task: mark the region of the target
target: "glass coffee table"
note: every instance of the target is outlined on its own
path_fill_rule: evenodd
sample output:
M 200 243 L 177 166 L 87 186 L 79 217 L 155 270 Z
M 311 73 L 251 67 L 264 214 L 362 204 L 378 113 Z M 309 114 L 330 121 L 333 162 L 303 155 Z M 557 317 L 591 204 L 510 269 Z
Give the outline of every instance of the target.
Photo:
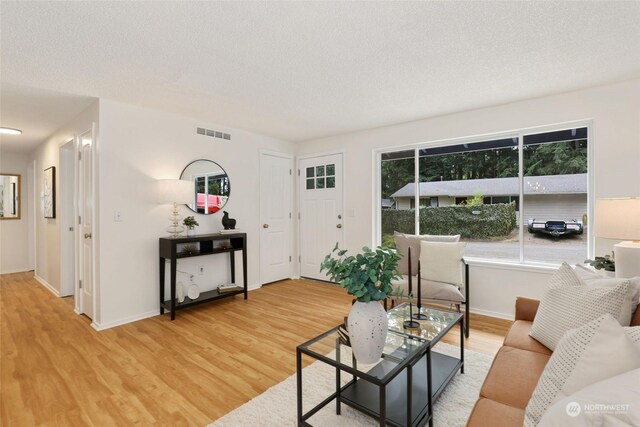
M 299 426 L 312 426 L 307 420 L 332 401 L 336 400 L 336 414 L 341 414 L 341 404 L 345 404 L 378 419 L 381 426 L 420 426 L 433 423 L 433 404 L 458 371 L 464 374 L 464 319 L 461 313 L 424 307 L 420 311 L 425 319 L 416 321 L 421 325 L 419 329 L 403 329 L 403 322 L 409 319 L 409 303 L 403 303 L 388 311 L 389 329 L 382 357 L 375 365 L 359 365 L 336 327 L 297 347 L 297 417 Z M 302 385 L 303 377 L 302 364 L 303 354 L 336 368 L 336 391 L 307 412 L 303 412 Z M 442 337 L 456 325 L 460 325 L 460 357 L 445 355 L 432 350 Z M 346 384 L 342 384 L 342 374 L 351 379 Z M 413 306 L 413 313 L 417 313 L 417 308 Z

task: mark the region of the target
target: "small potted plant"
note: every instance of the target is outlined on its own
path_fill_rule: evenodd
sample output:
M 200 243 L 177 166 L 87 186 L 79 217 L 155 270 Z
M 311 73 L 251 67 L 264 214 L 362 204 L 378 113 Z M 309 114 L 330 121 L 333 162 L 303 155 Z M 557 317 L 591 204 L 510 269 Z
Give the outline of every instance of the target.
M 385 344 L 388 327 L 387 315 L 379 301 L 384 300 L 394 292 L 390 281 L 400 278 L 397 269 L 398 262 L 401 257 L 395 249 L 379 247 L 374 250 L 364 246 L 363 252 L 354 256 L 345 256 L 347 250 L 340 250 L 337 243 L 332 252 L 326 256 L 321 265 L 321 271 L 326 270 L 330 279 L 336 282 L 358 300 L 353 304 L 348 317 L 348 331 L 353 352 L 357 360 L 362 363 L 368 364 L 377 362 L 381 355 Z M 331 256 L 337 252 L 337 259 Z
M 613 257 L 609 255 L 606 255 L 602 257 L 597 257 L 593 260 L 588 259 L 584 262 L 590 265 L 597 270 L 603 270 L 605 275 L 614 277 L 615 267 L 615 261 Z
M 186 227 L 187 231 L 187 236 L 193 236 L 195 233 L 195 227 L 200 225 L 199 224 L 195 219 L 194 216 L 186 216 L 188 217 L 184 218 L 183 223 Z

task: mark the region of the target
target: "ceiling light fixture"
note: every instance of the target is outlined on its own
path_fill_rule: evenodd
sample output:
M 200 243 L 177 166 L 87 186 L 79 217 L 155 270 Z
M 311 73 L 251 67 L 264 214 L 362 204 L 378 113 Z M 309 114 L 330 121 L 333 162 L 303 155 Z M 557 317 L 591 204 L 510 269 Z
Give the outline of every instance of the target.
M 21 130 L 17 129 L 10 128 L 6 127 L 0 127 L 0 134 L 17 135 L 21 134 L 22 132 Z

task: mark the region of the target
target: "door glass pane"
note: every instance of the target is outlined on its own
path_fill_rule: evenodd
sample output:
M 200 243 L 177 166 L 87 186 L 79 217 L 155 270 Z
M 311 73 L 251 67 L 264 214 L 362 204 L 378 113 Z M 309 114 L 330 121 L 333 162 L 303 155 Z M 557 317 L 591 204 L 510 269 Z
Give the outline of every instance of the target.
M 571 264 L 582 264 L 587 257 L 588 227 L 586 223 L 588 191 L 587 164 L 587 128 L 579 128 L 524 136 L 523 144 L 524 196 L 524 261 L 556 263 L 565 261 Z
M 415 235 L 415 149 L 395 152 L 383 153 L 381 157 L 380 173 L 381 193 L 381 245 L 388 247 L 395 247 L 394 231 Z
M 326 166 L 326 175 L 328 176 L 335 175 L 335 165 L 333 164 L 329 164 L 327 165 Z
M 317 166 L 316 169 L 316 176 L 321 177 L 325 175 L 325 167 L 323 166 Z
M 429 204 L 420 208 L 419 234 L 452 235 L 461 234 L 461 240 L 466 242 L 464 256 L 518 261 L 520 257 L 519 234 L 517 227 L 517 214 L 515 204 L 509 203 L 509 196 L 519 196 L 518 169 L 518 138 L 510 137 L 420 150 L 420 198 L 429 198 Z
M 315 189 L 315 180 L 312 178 L 306 180 L 306 189 L 310 190 Z
M 327 177 L 326 180 L 326 188 L 335 188 L 335 177 Z
M 316 178 L 316 187 L 317 189 L 321 189 L 325 188 L 325 178 Z
M 307 167 L 306 170 L 306 176 L 307 178 L 316 176 L 314 174 L 314 167 Z

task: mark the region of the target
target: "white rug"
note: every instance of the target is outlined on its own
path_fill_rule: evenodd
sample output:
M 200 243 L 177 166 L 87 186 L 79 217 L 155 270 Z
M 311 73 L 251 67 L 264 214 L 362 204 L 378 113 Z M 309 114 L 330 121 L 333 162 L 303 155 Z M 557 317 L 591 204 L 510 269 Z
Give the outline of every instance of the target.
M 272 427 L 297 426 L 296 401 L 296 376 L 295 374 L 209 425 L 209 427 L 265 426 Z M 465 374 L 456 374 L 434 405 L 434 425 L 444 427 L 464 426 L 474 404 L 478 397 L 480 388 L 492 362 L 492 357 L 481 353 L 465 350 Z M 305 412 L 327 397 L 335 391 L 335 369 L 321 362 L 316 362 L 303 369 L 303 406 Z M 360 427 L 379 426 L 379 422 L 343 404 L 341 416 L 335 414 L 335 401 L 330 403 L 307 421 L 315 427 Z M 434 348 L 439 352 L 459 357 L 459 347 L 441 343 Z

